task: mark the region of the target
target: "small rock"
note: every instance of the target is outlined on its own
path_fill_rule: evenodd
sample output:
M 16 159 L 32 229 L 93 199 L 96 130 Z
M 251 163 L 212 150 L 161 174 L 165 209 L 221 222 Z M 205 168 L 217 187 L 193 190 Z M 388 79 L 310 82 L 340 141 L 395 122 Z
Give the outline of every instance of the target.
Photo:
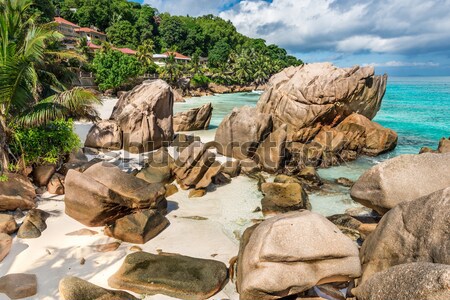
M 10 274 L 0 278 L 0 293 L 6 294 L 9 298 L 14 299 L 19 299 L 34 296 L 37 292 L 37 279 L 36 275 L 32 274 Z
M 47 189 L 50 194 L 60 195 L 64 195 L 65 191 L 64 190 L 64 176 L 60 174 L 56 173 L 51 177 L 51 178 L 48 184 L 47 185 Z
M 254 213 L 261 212 L 262 211 L 261 207 L 258 206 L 253 212 Z
M 113 243 L 101 244 L 93 246 L 95 250 L 95 251 L 100 252 L 111 252 L 116 250 L 119 248 L 120 244 L 119 242 L 111 242 Z
M 9 254 L 12 244 L 12 237 L 5 233 L 0 233 L 0 262 Z
M 25 217 L 25 215 L 21 209 L 19 208 L 17 208 L 14 212 L 14 216 L 16 219 L 20 219 L 24 217 Z
M 131 248 L 130 246 L 130 251 L 136 252 L 139 251 L 143 251 L 141 247 L 137 246 L 132 246 Z
M 313 167 L 308 166 L 304 168 L 303 168 L 298 175 L 299 178 L 307 184 L 312 187 L 318 187 L 322 185 L 323 185 L 323 183 L 315 168 Z
M 232 161 L 227 161 L 222 165 L 223 167 L 222 172 L 229 175 L 232 178 L 237 177 L 239 174 L 241 170 L 241 162 L 238 160 L 230 160 Z
M 95 231 L 85 228 L 72 232 L 65 234 L 68 236 L 91 236 L 99 234 L 97 233 L 99 232 Z
M 18 227 L 18 226 L 13 216 L 12 215 L 4 214 L 0 214 L 0 233 L 12 234 L 17 231 Z
M 198 220 L 203 221 L 203 220 L 207 220 L 209 219 L 204 217 L 198 216 L 187 216 L 185 217 L 179 217 L 181 218 L 194 220 Z
M 307 209 L 311 210 L 311 207 L 308 196 L 304 190 L 301 184 L 293 182 L 280 183 L 278 182 L 273 182 L 269 183 L 262 183 L 261 189 L 264 196 L 261 202 L 264 216 L 303 209 Z
M 340 177 L 340 178 L 335 179 L 335 183 L 336 183 L 343 186 L 347 187 L 351 187 L 354 183 L 353 181 L 349 179 L 344 177 Z
M 139 299 L 124 291 L 118 291 L 105 289 L 103 288 L 76 277 L 68 276 L 62 279 L 59 284 L 59 292 L 63 300 L 108 300 L 106 299 L 115 300 L 137 300 Z
M 172 184 L 168 184 L 164 187 L 166 188 L 166 192 L 165 196 L 166 198 L 171 196 L 175 194 L 179 191 L 176 185 Z
M 24 239 L 36 238 L 40 237 L 42 233 L 47 227 L 45 220 L 51 215 L 41 210 L 37 209 L 31 209 L 28 213 L 18 231 L 17 237 Z
M 56 171 L 57 166 L 53 164 L 51 164 L 47 165 L 35 166 L 32 173 L 33 179 L 34 184 L 38 187 L 47 186 L 51 178 Z
M 189 193 L 189 198 L 196 198 L 203 197 L 206 193 L 206 189 L 191 189 Z
M 223 185 L 231 183 L 231 176 L 223 172 L 221 172 L 216 175 L 216 176 L 213 177 L 213 183 L 216 185 Z
M 84 265 L 86 261 L 85 258 L 81 258 L 80 263 L 80 265 Z

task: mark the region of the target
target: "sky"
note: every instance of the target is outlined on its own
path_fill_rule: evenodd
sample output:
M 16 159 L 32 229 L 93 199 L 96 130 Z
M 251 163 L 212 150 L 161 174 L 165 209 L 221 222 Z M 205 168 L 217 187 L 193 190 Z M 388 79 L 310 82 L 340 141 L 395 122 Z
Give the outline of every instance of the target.
M 443 75 L 450 76 L 450 0 L 277 0 L 142 0 L 162 12 L 168 12 L 174 15 L 184 15 L 197 16 L 211 13 L 233 22 L 239 32 L 251 37 L 264 39 L 270 44 L 276 44 L 286 49 L 291 54 L 307 62 L 329 61 L 341 67 L 357 65 L 374 65 L 377 73 L 387 73 L 394 76 L 420 76 Z

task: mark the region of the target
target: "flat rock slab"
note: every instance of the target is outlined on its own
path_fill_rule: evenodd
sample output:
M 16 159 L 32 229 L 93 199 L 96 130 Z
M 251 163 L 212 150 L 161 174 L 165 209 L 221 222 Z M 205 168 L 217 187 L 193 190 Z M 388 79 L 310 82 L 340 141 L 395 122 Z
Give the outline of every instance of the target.
M 108 281 L 109 285 L 114 288 L 124 289 L 143 294 L 162 294 L 183 299 L 207 299 L 220 291 L 227 281 L 228 275 L 228 271 L 226 265 L 221 262 L 213 260 L 201 259 L 178 255 L 156 255 L 144 252 L 137 252 L 127 256 L 119 271 L 112 276 Z
M 85 228 L 72 232 L 65 234 L 68 236 L 91 236 L 99 234 L 97 233 L 99 232 L 95 231 Z
M 116 291 L 105 289 L 82 279 L 76 277 L 68 276 L 60 281 L 59 285 L 59 289 L 60 295 L 63 300 L 137 300 L 139 299 L 130 294 L 126 292 L 122 291 Z
M 37 279 L 36 275 L 32 274 L 10 274 L 0 278 L 0 293 L 6 294 L 9 298 L 14 299 L 19 299 L 34 296 L 37 292 Z
M 101 244 L 93 246 L 95 250 L 95 251 L 100 252 L 109 252 L 117 250 L 119 248 L 120 244 L 119 242 L 111 242 L 113 243 Z

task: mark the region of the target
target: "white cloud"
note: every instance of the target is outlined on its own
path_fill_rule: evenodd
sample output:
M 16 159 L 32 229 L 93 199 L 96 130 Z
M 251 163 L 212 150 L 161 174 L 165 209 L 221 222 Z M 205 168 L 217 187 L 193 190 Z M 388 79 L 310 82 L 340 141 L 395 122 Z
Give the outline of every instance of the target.
M 414 62 L 396 61 L 387 61 L 389 62 L 381 63 L 371 63 L 366 65 L 368 65 L 376 67 L 439 67 L 440 65 L 439 63 L 431 62 Z
M 220 9 L 228 4 L 234 2 L 231 0 L 145 0 L 144 3 L 148 4 L 153 7 L 155 7 L 161 12 L 168 12 L 174 15 L 184 15 L 197 16 L 207 14 L 218 14 Z
M 241 2 L 232 9 L 221 13 L 222 17 L 231 20 L 241 33 L 254 37 L 260 37 L 265 39 L 270 43 L 280 44 L 294 52 L 327 51 L 352 52 L 370 52 L 400 54 L 428 53 L 435 51 L 448 52 L 450 48 L 450 1 L 446 0 L 303 0 L 275 0 L 271 3 L 260 0 L 246 0 Z

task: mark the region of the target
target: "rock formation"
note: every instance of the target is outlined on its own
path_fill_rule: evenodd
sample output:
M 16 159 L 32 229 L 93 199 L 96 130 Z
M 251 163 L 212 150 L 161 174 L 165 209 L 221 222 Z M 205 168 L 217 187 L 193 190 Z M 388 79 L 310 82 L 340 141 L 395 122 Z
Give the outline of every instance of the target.
M 341 233 L 338 228 L 324 217 L 305 210 L 305 211 L 286 213 L 266 220 L 260 224 L 247 229 L 241 240 L 237 269 L 237 287 L 241 300 L 265 299 L 276 299 L 298 294 L 311 288 L 316 285 L 331 282 L 349 281 L 360 276 L 361 269 L 356 245 L 348 238 Z
M 35 207 L 35 199 L 36 195 L 35 190 L 33 186 L 30 182 L 27 177 L 17 174 L 11 173 L 7 173 L 8 181 L 0 183 L 0 211 L 17 210 L 15 209 L 27 210 Z
M 103 120 L 93 125 L 90 130 L 86 138 L 84 146 L 86 147 L 98 148 L 114 150 L 118 150 L 122 149 L 122 131 L 120 127 L 115 120 Z
M 448 167 L 450 164 L 450 153 L 442 154 L 425 153 L 418 155 L 402 155 L 383 162 L 373 167 L 364 173 L 351 188 L 351 196 L 354 200 L 383 214 L 402 202 L 411 201 L 434 192 L 450 186 L 450 173 Z
M 208 129 L 211 120 L 213 108 L 211 103 L 208 103 L 198 108 L 194 108 L 184 112 L 180 112 L 174 115 L 173 120 L 173 127 L 175 132 L 183 131 L 206 130 Z

